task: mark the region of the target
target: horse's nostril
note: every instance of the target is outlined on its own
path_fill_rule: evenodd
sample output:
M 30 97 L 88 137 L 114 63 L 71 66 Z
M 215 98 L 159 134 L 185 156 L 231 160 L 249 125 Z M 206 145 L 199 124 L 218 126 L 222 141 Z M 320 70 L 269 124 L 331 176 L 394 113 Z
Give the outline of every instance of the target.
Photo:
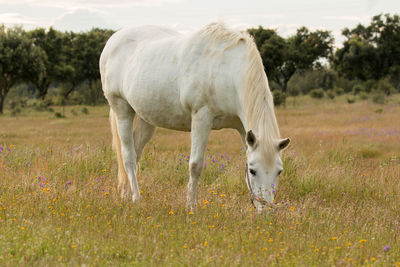
M 279 170 L 278 173 L 278 177 L 282 172 L 283 170 Z

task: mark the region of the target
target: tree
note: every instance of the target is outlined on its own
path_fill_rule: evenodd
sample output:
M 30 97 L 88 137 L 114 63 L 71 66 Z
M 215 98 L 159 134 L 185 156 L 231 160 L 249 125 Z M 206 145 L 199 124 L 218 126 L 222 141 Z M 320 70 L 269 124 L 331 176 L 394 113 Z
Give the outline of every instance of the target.
M 44 75 L 39 76 L 37 75 L 33 75 L 30 80 L 36 87 L 38 91 L 38 96 L 43 99 L 44 99 L 51 84 L 58 82 L 62 82 L 66 80 L 71 71 L 72 66 L 67 63 L 65 50 L 67 49 L 68 41 L 66 35 L 52 28 L 47 31 L 42 28 L 29 31 L 29 36 L 35 45 L 41 48 L 45 53 L 43 60 L 46 71 Z
M 312 33 L 305 27 L 298 29 L 296 34 L 286 39 L 281 37 L 273 30 L 263 29 L 260 25 L 258 29 L 249 29 L 249 32 L 254 38 L 261 55 L 265 69 L 270 79 L 274 81 L 280 88 L 284 92 L 286 92 L 288 83 L 292 76 L 298 71 L 311 69 L 321 65 L 317 62 L 322 58 L 328 58 L 332 51 L 332 47 L 334 39 L 329 31 L 318 30 Z
M 343 48 L 337 50 L 333 60 L 333 66 L 341 75 L 351 79 L 355 79 L 365 81 L 370 79 L 379 80 L 389 76 L 397 76 L 400 72 L 400 18 L 398 15 L 390 16 L 390 14 L 374 16 L 369 26 L 365 26 L 360 24 L 353 29 L 346 28 L 341 32 L 347 39 L 343 44 Z
M 3 113 L 5 99 L 10 89 L 15 85 L 20 82 L 26 81 L 36 75 L 37 79 L 41 79 L 45 74 L 45 69 L 43 59 L 45 56 L 44 52 L 39 47 L 35 46 L 31 40 L 27 36 L 26 32 L 19 27 L 10 28 L 6 28 L 3 24 L 0 28 L 0 114 Z
M 76 34 L 70 33 L 70 48 L 68 52 L 68 62 L 73 68 L 73 73 L 70 74 L 69 84 L 65 92 L 65 96 L 68 96 L 75 88 L 78 84 L 87 81 L 90 89 L 98 93 L 102 93 L 94 90 L 93 89 L 96 83 L 100 78 L 100 74 L 98 66 L 99 59 L 106 42 L 114 32 L 110 30 L 105 30 L 95 28 L 88 32 Z
M 339 74 L 351 80 L 354 79 L 365 81 L 369 79 L 378 79 L 382 76 L 381 71 L 383 71 L 378 68 L 379 64 L 379 60 L 378 52 L 374 46 L 367 41 L 357 36 L 354 36 L 344 42 L 343 48 L 337 50 L 335 56 L 333 60 L 333 67 L 337 70 Z

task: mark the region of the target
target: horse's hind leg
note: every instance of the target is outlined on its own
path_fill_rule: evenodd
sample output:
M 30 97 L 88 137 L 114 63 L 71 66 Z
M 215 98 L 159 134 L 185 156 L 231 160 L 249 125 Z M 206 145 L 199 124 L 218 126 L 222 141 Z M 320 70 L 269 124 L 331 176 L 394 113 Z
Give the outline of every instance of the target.
M 154 134 L 156 129 L 156 127 L 146 122 L 140 118 L 139 117 L 136 126 L 134 130 L 134 144 L 137 157 L 136 161 L 138 166 L 144 147 L 147 144 Z
M 195 206 L 196 202 L 196 195 L 199 177 L 200 177 L 203 166 L 204 154 L 212 124 L 212 116 L 207 108 L 203 108 L 192 114 L 191 133 L 191 152 L 189 166 L 190 173 L 190 177 L 189 182 L 187 188 L 187 204 L 188 208 L 192 210 Z
M 121 152 L 123 164 L 130 183 L 132 194 L 132 200 L 135 202 L 139 202 L 140 198 L 140 194 L 137 181 L 135 168 L 136 164 L 137 155 L 135 149 L 133 135 L 133 121 L 135 113 L 131 106 L 123 99 L 118 97 L 108 97 L 108 100 L 113 111 L 116 117 L 116 124 L 121 146 Z

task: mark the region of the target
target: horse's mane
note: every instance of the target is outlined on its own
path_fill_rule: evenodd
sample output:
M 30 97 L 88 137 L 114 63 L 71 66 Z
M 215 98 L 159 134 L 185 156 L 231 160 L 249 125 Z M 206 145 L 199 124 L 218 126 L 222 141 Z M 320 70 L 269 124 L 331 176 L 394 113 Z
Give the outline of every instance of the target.
M 277 150 L 275 142 L 280 138 L 279 130 L 274 110 L 273 98 L 268 85 L 267 77 L 264 71 L 263 63 L 252 36 L 246 32 L 242 31 L 237 31 L 227 28 L 222 22 L 216 22 L 208 25 L 201 29 L 199 33 L 201 36 L 211 42 L 224 43 L 224 50 L 234 46 L 241 42 L 246 45 L 247 57 L 247 66 L 243 78 L 243 88 L 244 92 L 243 107 L 246 118 L 246 122 L 248 129 L 252 130 L 256 133 L 259 143 L 262 147 L 263 155 L 266 161 L 271 163 Z

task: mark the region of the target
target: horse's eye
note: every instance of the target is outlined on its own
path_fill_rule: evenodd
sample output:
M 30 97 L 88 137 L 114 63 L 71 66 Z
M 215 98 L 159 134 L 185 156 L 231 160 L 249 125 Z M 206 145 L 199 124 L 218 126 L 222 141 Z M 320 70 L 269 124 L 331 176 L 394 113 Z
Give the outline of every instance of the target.
M 282 170 L 279 170 L 278 173 L 278 177 L 282 172 Z
M 252 169 L 249 170 L 252 175 L 255 176 L 256 175 L 256 171 Z

